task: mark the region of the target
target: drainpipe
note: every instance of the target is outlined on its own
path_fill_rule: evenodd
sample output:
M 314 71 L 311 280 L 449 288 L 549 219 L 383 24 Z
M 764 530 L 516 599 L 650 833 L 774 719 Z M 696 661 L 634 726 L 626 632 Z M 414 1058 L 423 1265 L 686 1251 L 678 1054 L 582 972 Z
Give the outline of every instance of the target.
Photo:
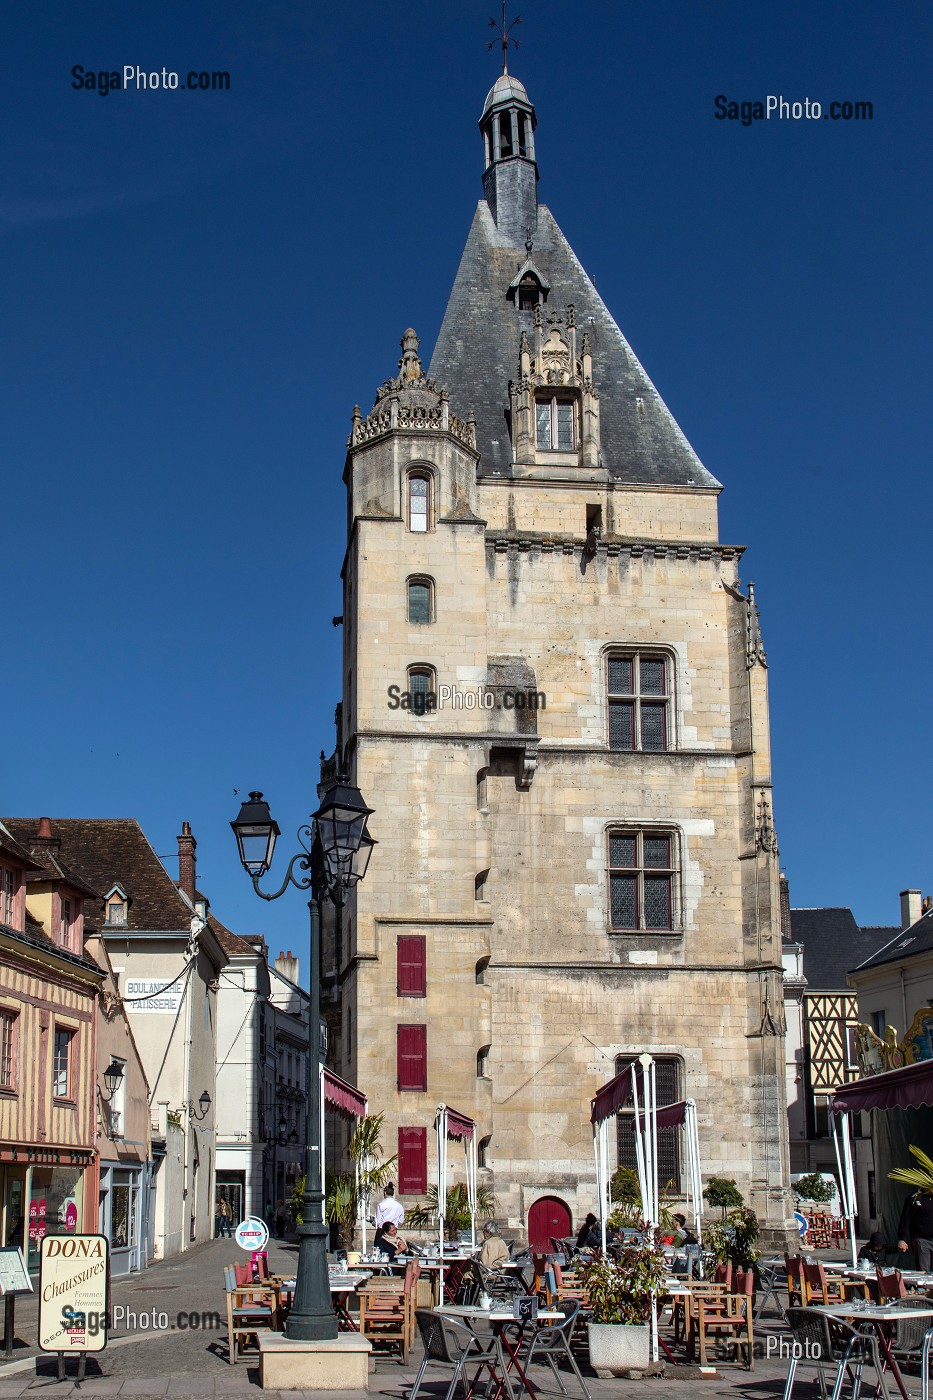
M 906 1035 L 907 1030 L 910 1024 L 908 1019 L 905 980 L 905 973 L 902 966 L 899 973 L 900 978 L 902 1011 L 902 1035 Z

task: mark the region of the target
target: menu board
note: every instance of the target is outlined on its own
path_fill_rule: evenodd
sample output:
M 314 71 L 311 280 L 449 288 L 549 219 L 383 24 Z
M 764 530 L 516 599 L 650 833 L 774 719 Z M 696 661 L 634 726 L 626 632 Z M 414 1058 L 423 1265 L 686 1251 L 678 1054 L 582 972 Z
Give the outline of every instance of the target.
M 31 1292 L 33 1289 L 21 1248 L 17 1246 L 0 1247 L 0 1294 L 5 1296 Z

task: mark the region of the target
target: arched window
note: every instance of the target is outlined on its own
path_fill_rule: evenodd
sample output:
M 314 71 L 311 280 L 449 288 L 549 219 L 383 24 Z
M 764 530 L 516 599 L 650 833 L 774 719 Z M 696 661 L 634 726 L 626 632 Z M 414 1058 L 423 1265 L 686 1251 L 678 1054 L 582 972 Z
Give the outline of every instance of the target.
M 488 1062 L 491 1046 L 487 1044 L 483 1046 L 477 1051 L 476 1060 L 476 1072 L 478 1078 L 488 1078 Z
M 408 622 L 419 624 L 428 624 L 433 622 L 435 618 L 434 607 L 434 585 L 433 580 L 427 577 L 416 576 L 408 579 L 407 584 L 408 606 Z
M 430 527 L 431 505 L 431 477 L 425 472 L 411 472 L 407 478 L 407 505 L 409 530 L 416 533 L 426 533 Z
M 491 1143 L 491 1136 L 487 1135 L 479 1140 L 477 1146 L 477 1164 L 478 1168 L 486 1168 L 489 1166 L 488 1155 L 488 1150 Z
M 476 901 L 485 901 L 487 898 L 486 887 L 489 874 L 489 869 L 485 869 L 477 873 L 474 883 L 475 897 Z
M 424 666 L 408 667 L 408 690 L 410 698 L 409 713 L 423 716 L 436 710 L 437 701 L 434 668 Z

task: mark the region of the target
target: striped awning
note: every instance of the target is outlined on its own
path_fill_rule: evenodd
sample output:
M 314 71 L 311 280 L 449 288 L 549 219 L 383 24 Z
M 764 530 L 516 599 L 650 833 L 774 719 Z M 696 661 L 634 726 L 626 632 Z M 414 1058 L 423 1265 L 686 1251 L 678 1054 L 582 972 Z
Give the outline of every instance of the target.
M 367 1099 L 359 1090 L 345 1082 L 331 1070 L 323 1068 L 323 1080 L 325 1101 L 339 1112 L 347 1116 L 360 1118 L 367 1115 Z

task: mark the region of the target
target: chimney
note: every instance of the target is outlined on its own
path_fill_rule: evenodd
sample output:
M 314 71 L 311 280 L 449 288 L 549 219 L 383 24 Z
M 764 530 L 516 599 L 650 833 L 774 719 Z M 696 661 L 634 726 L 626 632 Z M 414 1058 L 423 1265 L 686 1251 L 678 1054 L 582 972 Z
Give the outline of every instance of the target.
M 297 986 L 299 982 L 299 959 L 290 952 L 277 955 L 274 965 L 275 969 L 282 976 Z
M 779 877 L 780 883 L 780 922 L 782 941 L 787 942 L 793 942 L 791 910 L 789 896 L 789 883 L 785 873 L 781 872 Z
M 50 818 L 42 817 L 39 821 L 37 830 L 30 839 L 30 852 L 45 850 L 59 850 L 61 846 L 61 838 L 53 836 Z
M 196 900 L 196 841 L 192 834 L 189 822 L 184 821 L 182 825 L 182 833 L 177 837 L 178 849 L 179 871 L 178 886 L 194 907 Z
M 922 913 L 921 892 L 915 888 L 900 892 L 901 928 L 905 929 L 911 926 L 920 918 Z

